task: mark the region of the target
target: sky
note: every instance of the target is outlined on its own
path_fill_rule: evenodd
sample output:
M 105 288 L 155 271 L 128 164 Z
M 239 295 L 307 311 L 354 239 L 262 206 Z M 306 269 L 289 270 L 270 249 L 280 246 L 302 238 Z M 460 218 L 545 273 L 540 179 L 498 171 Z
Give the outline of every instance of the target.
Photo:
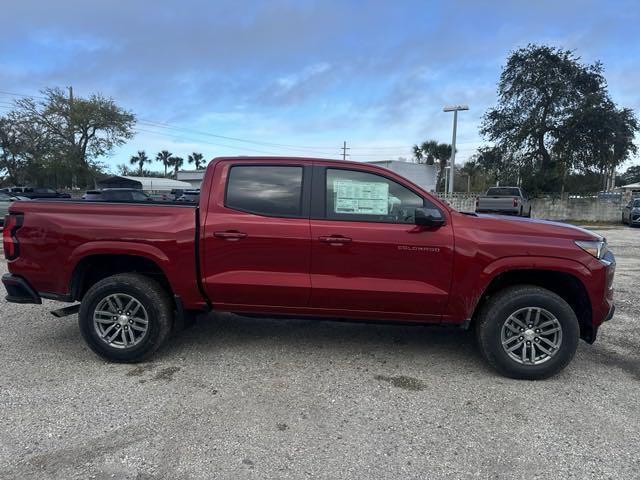
M 620 105 L 640 110 L 640 1 L 580 1 L 566 0 L 508 1 L 452 0 L 448 1 L 372 0 L 168 1 L 82 0 L 0 0 L 3 22 L 0 31 L 0 114 L 7 112 L 17 95 L 38 95 L 43 88 L 73 86 L 75 96 L 101 93 L 137 115 L 136 136 L 103 160 L 112 170 L 141 149 L 152 157 L 163 148 L 185 158 L 193 151 L 202 152 L 207 160 L 222 155 L 278 155 L 341 158 L 343 141 L 347 142 L 351 159 L 360 161 L 411 158 L 411 145 L 430 139 L 451 142 L 452 114 L 442 112 L 443 105 L 467 103 L 471 110 L 459 113 L 457 163 L 466 161 L 484 141 L 478 132 L 483 113 L 496 102 L 496 84 L 509 52 L 530 43 L 542 43 L 573 50 L 586 62 L 602 61 L 612 98 Z M 626 164 L 640 163 L 639 157 Z

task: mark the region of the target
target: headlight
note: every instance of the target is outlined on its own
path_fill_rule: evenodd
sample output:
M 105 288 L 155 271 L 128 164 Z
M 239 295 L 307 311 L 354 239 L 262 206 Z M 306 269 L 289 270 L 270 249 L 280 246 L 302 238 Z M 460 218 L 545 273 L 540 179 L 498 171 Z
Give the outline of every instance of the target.
M 590 241 L 575 241 L 576 245 L 599 260 L 603 259 L 604 256 L 607 252 L 607 243 L 605 239 L 600 240 Z

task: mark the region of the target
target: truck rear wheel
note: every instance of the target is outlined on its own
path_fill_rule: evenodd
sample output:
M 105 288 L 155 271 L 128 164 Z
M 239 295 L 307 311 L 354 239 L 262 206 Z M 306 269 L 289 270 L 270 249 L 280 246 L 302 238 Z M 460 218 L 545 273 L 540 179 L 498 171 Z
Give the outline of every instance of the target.
M 566 301 L 551 291 L 535 286 L 515 286 L 501 291 L 491 298 L 482 309 L 477 320 L 476 329 L 478 343 L 481 353 L 490 365 L 503 375 L 513 378 L 534 380 L 547 378 L 559 372 L 569 364 L 575 353 L 579 339 L 579 326 L 575 313 Z
M 90 288 L 83 298 L 79 313 L 79 324 L 81 332 L 88 345 L 95 353 L 109 361 L 129 363 L 141 361 L 150 356 L 165 343 L 169 335 L 173 321 L 172 307 L 167 293 L 154 279 L 138 274 L 127 273 L 111 276 L 98 282 Z

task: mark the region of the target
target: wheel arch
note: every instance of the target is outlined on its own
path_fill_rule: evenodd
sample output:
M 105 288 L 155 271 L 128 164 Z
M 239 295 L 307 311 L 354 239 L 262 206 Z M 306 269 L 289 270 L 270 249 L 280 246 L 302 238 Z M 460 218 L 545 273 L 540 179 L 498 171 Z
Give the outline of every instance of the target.
M 575 313 L 580 326 L 580 337 L 590 343 L 594 340 L 592 320 L 592 306 L 588 291 L 582 280 L 574 273 L 565 271 L 540 268 L 517 268 L 498 272 L 494 275 L 483 290 L 475 306 L 472 317 L 473 324 L 478 314 L 490 298 L 498 292 L 508 287 L 516 285 L 534 285 L 545 289 L 557 294 L 567 302 Z
M 121 273 L 138 273 L 155 279 L 168 293 L 172 299 L 174 294 L 167 275 L 156 259 L 137 253 L 91 253 L 78 259 L 71 275 L 69 290 L 72 300 L 81 301 L 87 291 L 97 282 L 107 277 Z

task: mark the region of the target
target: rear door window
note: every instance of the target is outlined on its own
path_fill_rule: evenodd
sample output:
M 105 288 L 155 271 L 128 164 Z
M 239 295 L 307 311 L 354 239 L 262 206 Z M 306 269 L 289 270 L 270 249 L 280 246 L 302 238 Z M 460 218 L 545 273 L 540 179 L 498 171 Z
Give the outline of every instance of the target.
M 225 207 L 232 209 L 266 216 L 287 217 L 302 217 L 302 192 L 303 168 L 299 166 L 242 165 L 237 165 L 230 168 L 228 176 L 225 198 Z

